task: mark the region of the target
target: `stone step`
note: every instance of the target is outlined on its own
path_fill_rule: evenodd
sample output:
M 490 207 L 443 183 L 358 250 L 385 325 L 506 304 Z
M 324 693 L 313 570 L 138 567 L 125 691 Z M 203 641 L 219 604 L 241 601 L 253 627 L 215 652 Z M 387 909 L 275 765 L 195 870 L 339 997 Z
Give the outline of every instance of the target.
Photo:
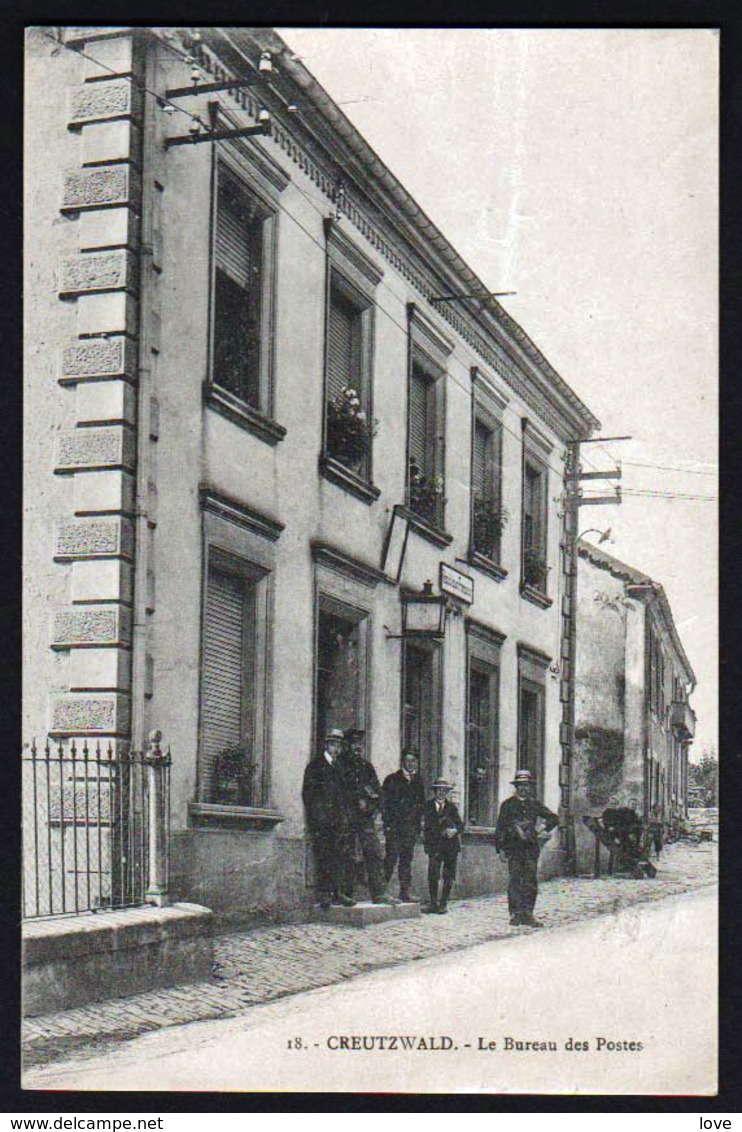
M 375 904 L 369 901 L 362 901 L 351 907 L 334 906 L 327 910 L 315 909 L 313 920 L 320 922 L 349 927 L 364 927 L 390 921 L 420 917 L 420 902 L 391 905 L 383 904 Z

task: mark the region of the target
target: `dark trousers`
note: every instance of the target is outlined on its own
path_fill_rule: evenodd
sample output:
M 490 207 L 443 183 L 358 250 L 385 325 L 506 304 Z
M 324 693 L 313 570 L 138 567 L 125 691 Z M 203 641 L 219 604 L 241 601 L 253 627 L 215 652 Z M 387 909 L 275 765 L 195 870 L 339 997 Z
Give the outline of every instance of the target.
M 368 887 L 372 898 L 381 895 L 385 888 L 384 878 L 383 853 L 377 833 L 373 823 L 366 823 L 356 827 L 355 831 L 365 870 Z
M 535 905 L 538 891 L 537 875 L 538 857 L 521 853 L 512 855 L 508 858 L 509 874 L 508 901 L 510 917 L 532 916 Z
M 431 905 L 446 905 L 455 879 L 457 865 L 458 853 L 446 854 L 433 854 L 429 856 L 428 871 L 428 880 L 430 900 Z M 438 890 L 442 870 L 443 884 L 440 901 L 438 899 Z
M 398 864 L 398 875 L 400 887 L 400 892 L 408 893 L 411 886 L 411 868 L 417 836 L 417 831 L 412 831 L 389 829 L 386 834 L 386 849 L 384 869 L 387 885 L 391 879 Z
M 338 834 L 334 831 L 322 831 L 321 835 L 316 835 L 312 839 L 315 867 L 315 881 L 318 900 L 328 899 L 347 893 L 352 886 L 352 858 L 349 841 L 346 835 Z

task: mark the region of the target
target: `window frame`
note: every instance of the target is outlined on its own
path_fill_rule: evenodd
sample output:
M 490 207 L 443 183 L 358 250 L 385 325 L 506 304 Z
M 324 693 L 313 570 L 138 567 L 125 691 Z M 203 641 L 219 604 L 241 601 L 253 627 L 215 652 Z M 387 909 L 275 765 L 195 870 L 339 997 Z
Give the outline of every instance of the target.
M 519 769 L 525 767 L 533 772 L 536 778 L 536 795 L 540 801 L 544 800 L 544 779 L 546 763 L 546 733 L 547 683 L 546 678 L 551 659 L 539 651 L 519 642 L 517 647 L 518 665 L 517 738 L 516 750 Z M 535 767 L 523 762 L 523 692 L 536 696 L 538 708 L 537 726 L 538 730 L 538 742 Z
M 321 448 L 319 458 L 320 473 L 326 478 L 367 504 L 373 503 L 380 495 L 380 489 L 373 484 L 373 455 L 375 324 L 376 290 L 383 277 L 383 271 L 351 240 L 334 219 L 328 218 L 324 221 L 325 241 L 325 278 Z M 355 470 L 329 451 L 328 444 L 330 312 L 333 292 L 337 292 L 343 300 L 355 308 L 359 323 L 360 340 L 359 359 L 359 374 L 361 389 L 357 391 L 369 426 L 367 454 L 360 468 Z
M 501 783 L 500 719 L 501 711 L 501 649 L 506 636 L 467 617 L 465 625 L 466 633 L 466 687 L 465 722 L 466 732 L 465 755 L 465 801 L 464 812 L 467 831 L 480 834 L 495 831 Z M 481 825 L 471 823 L 469 816 L 470 803 L 472 746 L 471 705 L 471 679 L 473 670 L 483 673 L 489 679 L 490 715 L 490 730 L 489 741 L 493 753 L 494 767 L 493 779 L 489 788 L 489 824 Z
M 420 763 L 420 772 L 426 791 L 430 790 L 433 781 L 441 772 L 442 760 L 444 661 L 442 642 L 438 641 L 420 639 L 410 640 L 405 638 L 402 642 L 400 673 L 400 739 L 402 747 L 407 746 L 407 722 L 408 718 L 406 694 L 409 664 L 408 655 L 409 650 L 426 655 L 430 662 L 431 689 L 429 718 L 427 722 L 427 728 L 430 740 L 426 745 L 425 751 L 418 751 Z M 430 775 L 430 781 L 426 781 L 426 774 Z
M 548 595 L 550 566 L 549 561 L 549 456 L 554 446 L 538 431 L 526 417 L 522 419 L 521 499 L 520 508 L 520 590 L 521 596 L 542 608 L 549 608 L 554 603 Z M 526 515 L 527 481 L 529 470 L 538 476 L 539 486 L 538 490 L 539 526 L 537 547 L 544 571 L 544 583 L 536 583 L 531 579 L 527 579 L 526 554 L 535 547 L 526 546 Z
M 452 539 L 445 529 L 446 506 L 445 488 L 446 482 L 446 421 L 447 370 L 453 346 L 420 312 L 414 303 L 409 303 L 408 309 L 407 409 L 405 468 L 405 509 L 413 529 L 438 546 L 449 545 Z M 434 482 L 440 477 L 444 486 L 433 522 L 413 509 L 411 495 L 412 384 L 416 368 L 421 371 L 429 386 L 429 395 L 432 399 L 433 431 L 432 475 Z M 430 478 L 432 470 L 426 469 L 425 480 Z
M 492 464 L 493 489 L 491 498 L 503 510 L 503 462 L 505 435 L 503 413 L 508 400 L 497 392 L 476 366 L 471 368 L 472 387 L 471 438 L 469 490 L 469 550 L 468 557 L 471 564 L 478 567 L 497 581 L 503 581 L 509 573 L 502 565 L 504 523 L 500 530 L 497 542 L 496 557 L 487 556 L 477 547 L 475 539 L 475 515 L 476 497 L 474 481 L 476 432 L 478 423 L 492 434 L 494 453 Z
M 249 164 L 241 147 L 229 144 L 212 155 L 207 375 L 204 385 L 204 403 L 247 431 L 273 446 L 284 438 L 287 430 L 275 421 L 276 282 L 279 233 L 280 192 L 288 182 L 284 175 L 278 176 L 270 164 L 248 151 Z M 215 373 L 217 330 L 217 231 L 219 212 L 219 189 L 224 180 L 228 181 L 247 203 L 259 211 L 261 226 L 261 255 L 259 356 L 258 367 L 258 406 L 251 404 L 233 390 L 220 383 Z

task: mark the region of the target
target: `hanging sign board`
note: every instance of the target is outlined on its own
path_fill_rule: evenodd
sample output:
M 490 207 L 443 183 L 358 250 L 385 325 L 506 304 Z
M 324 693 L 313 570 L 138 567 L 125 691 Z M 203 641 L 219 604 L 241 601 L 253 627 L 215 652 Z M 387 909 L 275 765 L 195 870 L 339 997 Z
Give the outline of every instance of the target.
M 395 505 L 393 509 L 393 515 L 387 535 L 383 552 L 381 568 L 388 578 L 397 584 L 400 578 L 406 549 L 409 530 L 409 521 L 400 505 Z
M 474 596 L 474 579 L 468 575 L 441 561 L 440 565 L 439 586 L 440 591 L 452 597 L 469 605 L 473 604 Z

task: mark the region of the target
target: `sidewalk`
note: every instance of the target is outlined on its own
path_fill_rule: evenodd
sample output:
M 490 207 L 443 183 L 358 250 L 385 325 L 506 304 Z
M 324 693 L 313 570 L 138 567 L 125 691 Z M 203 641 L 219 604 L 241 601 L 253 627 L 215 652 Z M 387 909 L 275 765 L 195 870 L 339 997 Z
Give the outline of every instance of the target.
M 146 993 L 24 1020 L 22 1044 L 25 1068 L 74 1055 L 79 1060 L 146 1032 L 197 1021 L 235 1016 L 255 1005 L 334 983 L 377 969 L 437 955 L 534 929 L 509 927 L 505 894 L 488 897 L 452 902 L 448 916 L 403 920 L 360 929 L 312 923 L 273 926 L 226 933 L 215 940 L 216 963 L 211 980 Z M 655 881 L 614 878 L 559 878 L 541 884 L 537 912 L 550 928 L 611 913 L 632 904 L 660 899 L 716 884 L 717 842 L 694 845 L 682 841 L 664 849 Z

